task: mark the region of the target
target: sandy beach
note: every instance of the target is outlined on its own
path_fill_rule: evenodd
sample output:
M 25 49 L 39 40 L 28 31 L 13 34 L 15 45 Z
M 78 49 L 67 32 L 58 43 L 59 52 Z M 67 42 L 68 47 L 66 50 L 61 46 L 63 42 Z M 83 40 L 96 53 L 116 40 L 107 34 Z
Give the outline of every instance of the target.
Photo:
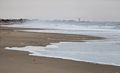
M 30 46 L 28 45 L 35 46 L 45 46 L 50 44 L 51 43 L 68 42 L 85 42 L 85 40 L 92 40 L 101 39 L 103 38 L 93 36 L 83 35 L 77 35 L 67 34 L 49 33 L 40 33 L 36 32 L 36 33 L 31 32 L 15 31 L 24 28 L 16 28 L 4 27 L 0 27 L 0 73 L 120 73 L 120 67 L 118 66 L 106 65 L 96 64 L 84 62 L 60 59 L 51 58 L 43 57 L 30 56 L 29 57 L 28 52 L 12 51 L 3 49 L 6 47 L 17 47 Z

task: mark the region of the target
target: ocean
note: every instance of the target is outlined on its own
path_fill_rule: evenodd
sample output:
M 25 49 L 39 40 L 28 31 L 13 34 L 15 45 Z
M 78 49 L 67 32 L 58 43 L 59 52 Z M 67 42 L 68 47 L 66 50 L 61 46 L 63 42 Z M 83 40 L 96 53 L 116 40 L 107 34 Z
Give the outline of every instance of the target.
M 16 27 L 29 28 L 33 28 L 46 29 L 44 30 L 21 30 L 19 31 L 34 32 L 38 32 L 55 33 L 59 33 L 72 34 L 89 35 L 103 37 L 107 39 L 99 40 L 84 40 L 87 42 L 69 42 L 51 43 L 52 44 L 45 46 L 47 47 L 39 46 L 33 46 L 29 45 L 24 47 L 9 47 L 9 46 L 4 49 L 10 50 L 27 51 L 31 53 L 28 55 L 39 56 L 49 57 L 58 58 L 71 60 L 78 61 L 82 61 L 94 63 L 103 64 L 111 65 L 120 66 L 120 22 L 84 22 L 74 23 L 52 22 L 43 22 L 37 21 L 35 22 L 29 22 L 21 24 L 7 25 L 9 27 Z

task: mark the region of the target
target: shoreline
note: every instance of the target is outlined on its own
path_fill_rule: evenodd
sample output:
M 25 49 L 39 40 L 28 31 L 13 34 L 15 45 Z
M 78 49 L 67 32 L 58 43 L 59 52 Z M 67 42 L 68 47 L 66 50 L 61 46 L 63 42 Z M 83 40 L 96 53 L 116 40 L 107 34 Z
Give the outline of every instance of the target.
M 46 33 L 34 33 L 30 32 L 12 31 L 15 29 L 7 29 L 9 30 L 4 29 L 0 29 L 0 66 L 0 72 L 5 73 L 119 73 L 120 71 L 120 67 L 118 66 L 106 65 L 90 63 L 79 61 L 68 60 L 64 59 L 54 58 L 43 57 L 31 56 L 27 55 L 30 53 L 28 52 L 15 51 L 7 50 L 3 49 L 6 47 L 19 47 L 31 45 L 34 46 L 45 46 L 51 43 L 63 41 L 70 42 L 84 42 L 84 40 L 93 40 L 100 39 L 102 38 L 92 37 L 94 36 L 76 35 L 64 34 Z M 63 38 L 65 39 L 60 39 Z M 44 41 L 46 40 L 47 42 Z M 2 28 L 1 26 L 0 28 Z M 38 36 L 39 38 L 37 38 Z M 37 40 L 39 39 L 39 41 Z
M 15 50 L 6 49 L 4 50 L 10 51 L 19 52 L 23 52 L 27 54 L 29 56 L 33 57 L 37 57 L 42 58 L 40 57 L 45 58 L 55 59 L 64 60 L 77 62 L 81 62 L 90 64 L 103 65 L 107 66 L 120 67 L 120 65 L 109 64 L 103 63 L 98 63 L 85 61 L 79 60 L 68 58 L 62 58 L 58 57 L 46 56 L 41 56 L 35 55 L 31 55 L 32 53 L 27 51 L 23 51 Z

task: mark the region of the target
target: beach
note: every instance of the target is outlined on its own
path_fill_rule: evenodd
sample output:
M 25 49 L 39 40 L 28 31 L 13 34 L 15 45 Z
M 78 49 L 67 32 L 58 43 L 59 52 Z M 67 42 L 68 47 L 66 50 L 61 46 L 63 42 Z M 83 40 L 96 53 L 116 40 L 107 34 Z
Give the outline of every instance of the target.
M 32 46 L 45 46 L 50 44 L 51 43 L 68 42 L 85 42 L 85 40 L 91 40 L 102 39 L 99 37 L 84 35 L 78 35 L 68 34 L 50 33 L 42 33 L 38 32 L 34 33 L 33 32 L 15 31 L 17 30 L 16 28 L 6 27 L 1 27 L 0 30 L 0 72 L 3 73 L 119 73 L 120 71 L 120 67 L 118 66 L 106 65 L 90 63 L 86 62 L 78 61 L 69 60 L 57 58 L 40 57 L 34 56 L 28 56 L 29 52 L 23 52 L 17 51 L 5 50 L 5 47 L 17 47 Z

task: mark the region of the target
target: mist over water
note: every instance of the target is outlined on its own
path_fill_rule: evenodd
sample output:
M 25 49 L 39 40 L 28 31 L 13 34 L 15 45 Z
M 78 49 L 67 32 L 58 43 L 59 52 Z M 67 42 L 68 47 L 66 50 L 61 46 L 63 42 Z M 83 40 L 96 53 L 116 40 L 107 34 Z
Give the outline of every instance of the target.
M 106 21 L 111 20 L 115 21 L 119 21 L 120 19 L 120 0 L 0 0 L 0 17 L 3 18 L 26 18 L 30 19 L 33 18 L 46 18 L 51 19 L 51 18 L 55 19 L 59 18 L 63 19 L 70 18 L 78 18 L 80 17 L 84 19 L 82 20 L 92 20 L 97 21 L 95 20 Z

